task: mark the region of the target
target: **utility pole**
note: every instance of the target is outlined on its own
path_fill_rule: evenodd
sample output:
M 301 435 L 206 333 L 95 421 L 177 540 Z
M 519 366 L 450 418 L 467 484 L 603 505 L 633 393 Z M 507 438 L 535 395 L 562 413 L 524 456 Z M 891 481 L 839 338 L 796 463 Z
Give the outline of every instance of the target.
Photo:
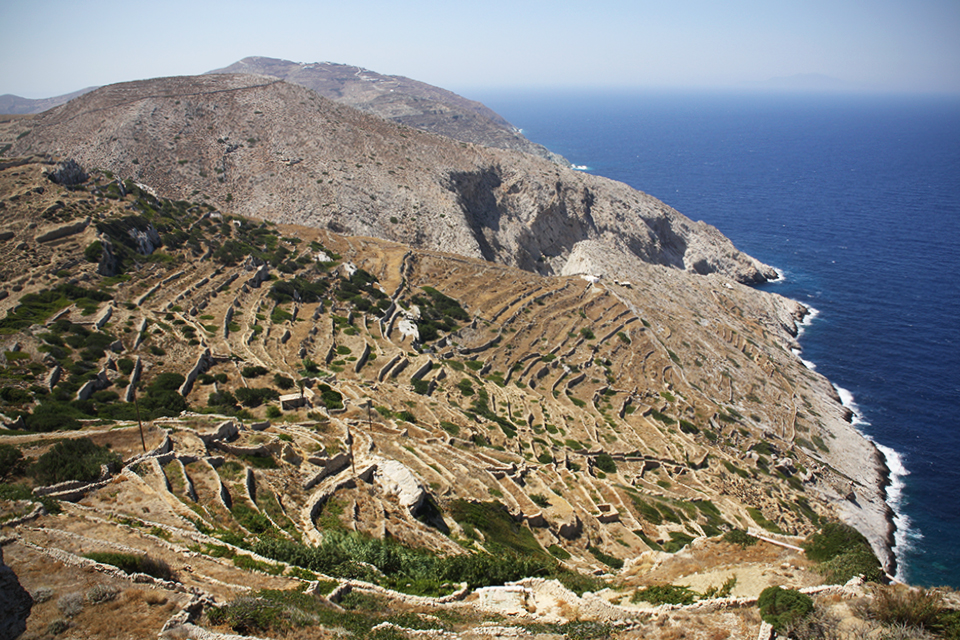
M 136 411 L 137 415 L 142 446 L 144 454 L 146 453 L 145 438 L 144 439 L 143 427 L 139 408 L 138 401 L 136 394 L 136 390 L 134 388 L 134 399 Z

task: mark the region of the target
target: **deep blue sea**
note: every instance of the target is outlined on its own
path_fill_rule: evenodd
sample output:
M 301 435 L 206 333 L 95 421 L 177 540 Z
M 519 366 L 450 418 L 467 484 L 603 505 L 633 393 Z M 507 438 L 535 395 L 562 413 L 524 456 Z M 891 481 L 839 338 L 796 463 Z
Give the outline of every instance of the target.
M 591 172 L 621 181 L 659 198 L 690 217 L 715 225 L 741 249 L 784 272 L 784 281 L 763 286 L 806 303 L 820 312 L 802 334 L 803 357 L 831 380 L 859 415 L 859 427 L 885 451 L 896 474 L 889 498 L 898 515 L 897 550 L 901 577 L 915 584 L 960 586 L 960 98 L 871 96 L 660 93 L 515 93 L 475 96 L 523 130 L 524 134 Z

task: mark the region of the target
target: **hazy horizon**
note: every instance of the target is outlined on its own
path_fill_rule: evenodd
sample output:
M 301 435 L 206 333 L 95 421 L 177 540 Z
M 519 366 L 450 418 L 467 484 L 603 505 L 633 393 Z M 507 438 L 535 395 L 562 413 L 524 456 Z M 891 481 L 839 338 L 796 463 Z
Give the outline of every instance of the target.
M 42 6 L 17 0 L 0 4 L 0 19 L 8 28 L 0 66 L 0 93 L 34 99 L 54 97 L 89 87 L 162 76 L 196 75 L 257 55 L 308 63 L 328 61 L 364 67 L 387 75 L 402 75 L 465 94 L 494 88 L 601 89 L 745 89 L 763 87 L 779 79 L 822 77 L 836 89 L 888 93 L 960 93 L 960 4 L 952 0 L 929 0 L 911 3 L 883 0 L 868 5 L 850 0 L 779 3 L 740 0 L 720 5 L 703 0 L 684 0 L 669 4 L 617 0 L 588 4 L 566 0 L 515 2 L 495 1 L 482 5 L 451 5 L 425 0 L 400 5 L 374 0 L 358 0 L 350 5 L 281 0 L 267 6 L 254 2 L 189 3 L 179 0 L 140 4 L 101 0 L 78 4 L 57 0 Z

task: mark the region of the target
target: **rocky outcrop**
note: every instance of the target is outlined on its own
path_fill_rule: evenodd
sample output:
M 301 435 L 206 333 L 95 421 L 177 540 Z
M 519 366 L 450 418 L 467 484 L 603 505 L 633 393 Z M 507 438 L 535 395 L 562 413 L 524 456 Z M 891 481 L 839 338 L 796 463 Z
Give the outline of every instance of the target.
M 396 460 L 380 458 L 376 460 L 376 469 L 373 476 L 375 484 L 387 495 L 396 496 L 398 504 L 413 513 L 417 513 L 427 496 L 424 487 L 410 469 Z
M 3 558 L 3 546 L 10 543 L 13 539 L 5 538 L 0 541 L 0 638 L 18 638 L 26 629 L 26 622 L 34 603 L 32 598 L 19 582 L 17 576 L 10 567 L 5 564 Z
M 89 178 L 80 165 L 73 159 L 68 159 L 59 163 L 56 168 L 48 174 L 48 178 L 55 183 L 64 186 L 73 186 L 86 182 Z

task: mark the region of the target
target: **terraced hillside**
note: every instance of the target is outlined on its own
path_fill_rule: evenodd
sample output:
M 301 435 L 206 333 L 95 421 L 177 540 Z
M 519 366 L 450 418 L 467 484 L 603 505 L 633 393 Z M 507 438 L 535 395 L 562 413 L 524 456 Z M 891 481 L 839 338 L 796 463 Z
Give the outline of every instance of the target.
M 847 459 L 873 450 L 852 440 L 831 386 L 789 351 L 801 307 L 745 287 L 719 274 L 704 276 L 651 265 L 633 265 L 631 281 L 575 275 L 549 277 L 479 260 L 359 237 L 226 215 L 207 203 L 159 199 L 145 186 L 97 170 L 71 187 L 47 179 L 62 166 L 29 157 L 0 165 L 3 374 L 1 397 L 7 430 L 1 439 L 34 465 L 62 445 L 76 459 L 83 438 L 120 454 L 90 471 L 79 484 L 11 467 L 4 533 L 15 538 L 3 551 L 24 582 L 43 587 L 43 574 L 31 568 L 51 563 L 79 593 L 102 578 L 124 601 L 142 599 L 144 637 L 187 622 L 266 635 L 273 628 L 246 629 L 232 617 L 243 593 L 275 594 L 307 585 L 315 609 L 296 609 L 322 628 L 352 624 L 361 636 L 386 619 L 403 627 L 425 625 L 442 608 L 444 627 L 461 633 L 505 613 L 482 588 L 522 578 L 556 578 L 560 583 L 537 581 L 521 614 L 559 625 L 593 621 L 599 633 L 648 631 L 649 612 L 618 590 L 581 598 L 575 594 L 647 584 L 657 566 L 679 577 L 682 558 L 697 557 L 701 571 L 737 555 L 723 536 L 735 529 L 803 537 L 829 521 L 884 516 L 870 469 L 855 469 Z M 758 560 L 797 567 L 768 574 L 764 582 L 809 586 L 822 581 L 795 552 L 771 546 Z M 106 552 L 147 556 L 174 571 L 132 590 Z M 395 599 L 406 618 L 379 614 L 381 598 Z M 729 612 L 745 636 L 757 633 L 749 615 Z M 72 620 L 93 626 L 94 607 L 88 606 Z M 52 600 L 38 608 L 54 624 Z M 857 501 L 838 508 L 852 489 Z

